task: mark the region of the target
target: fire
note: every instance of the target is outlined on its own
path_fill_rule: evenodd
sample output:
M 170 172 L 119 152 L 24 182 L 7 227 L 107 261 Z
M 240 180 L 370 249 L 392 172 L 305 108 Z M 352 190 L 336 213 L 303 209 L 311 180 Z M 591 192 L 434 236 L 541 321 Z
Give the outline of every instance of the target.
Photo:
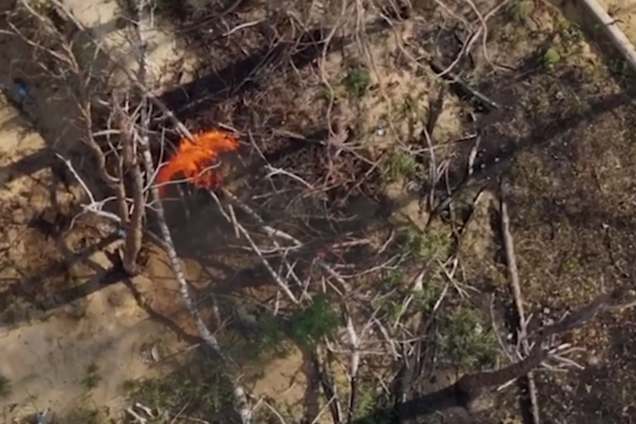
M 220 187 L 223 180 L 221 173 L 214 169 L 208 169 L 215 164 L 220 153 L 235 151 L 238 147 L 238 137 L 234 134 L 219 130 L 214 130 L 197 134 L 194 142 L 187 139 L 181 140 L 178 150 L 159 171 L 156 180 L 159 185 L 159 192 L 162 196 L 166 194 L 167 188 L 167 182 L 171 181 L 176 175 L 181 175 L 197 187 L 202 188 L 214 189 Z

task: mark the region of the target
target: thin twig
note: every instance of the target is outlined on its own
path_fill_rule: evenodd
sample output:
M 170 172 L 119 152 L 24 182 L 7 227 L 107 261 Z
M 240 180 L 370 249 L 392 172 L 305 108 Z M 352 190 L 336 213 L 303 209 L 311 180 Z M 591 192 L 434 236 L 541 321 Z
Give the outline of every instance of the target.
M 246 240 L 250 246 L 251 250 L 257 255 L 267 270 L 278 286 L 293 303 L 296 304 L 300 303 L 299 301 L 290 289 L 288 284 L 283 279 L 274 269 L 269 262 L 264 256 L 260 248 L 257 246 L 249 232 L 237 221 L 232 220 L 231 216 L 224 214 L 230 223 L 234 224 L 235 228 Z M 222 205 L 216 194 L 212 190 L 209 193 L 218 205 L 219 209 L 223 209 Z M 239 201 L 235 196 L 232 200 Z M 231 197 L 231 193 L 227 192 Z M 247 209 L 251 211 L 251 207 Z M 276 244 L 278 243 L 273 239 Z

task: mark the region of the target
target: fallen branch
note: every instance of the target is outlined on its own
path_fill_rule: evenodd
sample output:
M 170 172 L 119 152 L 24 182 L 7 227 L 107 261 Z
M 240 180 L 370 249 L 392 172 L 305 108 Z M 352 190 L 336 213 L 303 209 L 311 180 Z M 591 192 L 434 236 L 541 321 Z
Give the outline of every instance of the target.
M 524 357 L 530 356 L 530 346 L 527 337 L 527 330 L 526 326 L 527 322 L 523 305 L 523 301 L 520 288 L 520 284 L 514 249 L 514 244 L 510 229 L 510 222 L 505 199 L 504 187 L 502 182 L 500 197 L 500 207 L 502 231 L 503 241 L 508 269 L 509 277 L 518 319 L 519 333 L 518 341 L 520 339 Z M 531 370 L 527 375 L 529 399 L 531 405 L 533 424 L 539 424 L 540 420 L 536 386 L 533 374 Z
M 343 414 L 337 391 L 337 387 L 332 377 L 329 372 L 328 367 L 321 364 L 316 351 L 310 353 L 311 358 L 310 359 L 316 373 L 319 377 L 321 386 L 325 396 L 328 400 L 327 404 L 322 409 L 318 416 L 314 419 L 314 423 L 316 423 L 327 408 L 329 409 L 334 423 L 342 423 Z
M 617 20 L 611 17 L 596 0 L 582 0 L 582 3 L 597 20 L 601 27 L 614 45 L 621 53 L 634 72 L 636 72 L 636 50 L 634 46 L 617 25 Z
M 342 308 L 346 321 L 346 328 L 351 351 L 349 375 L 350 385 L 350 391 L 346 423 L 350 424 L 355 417 L 355 409 L 358 393 L 358 373 L 360 365 L 360 345 L 361 341 L 360 338 L 356 332 L 351 315 L 348 311 L 346 305 L 342 304 Z
M 122 165 L 131 175 L 132 206 L 130 212 L 126 211 L 126 220 L 124 252 L 122 262 L 124 270 L 130 275 L 135 275 L 137 271 L 137 259 L 141 249 L 143 233 L 143 221 L 145 214 L 144 185 L 137 151 L 139 139 L 143 138 L 147 140 L 149 131 L 149 115 L 146 105 L 141 104 L 141 127 L 140 131 L 133 131 L 134 124 L 125 112 L 115 96 L 113 104 L 115 118 L 122 136 Z M 123 188 L 123 171 L 121 171 L 119 181 Z
M 225 217 L 234 227 L 248 242 L 252 251 L 257 255 L 267 270 L 278 286 L 293 303 L 296 304 L 301 303 L 291 291 L 288 284 L 283 279 L 273 268 L 260 250 L 247 230 L 237 221 L 232 219 L 232 216 L 225 214 L 221 203 L 216 194 L 211 191 L 210 194 L 217 204 L 219 208 Z M 238 202 L 238 199 L 228 191 L 224 191 L 233 201 Z M 253 213 L 250 208 L 240 202 L 242 209 L 251 211 Z M 276 247 L 281 248 L 276 241 L 272 236 Z M 291 266 L 287 264 L 288 269 L 292 270 Z

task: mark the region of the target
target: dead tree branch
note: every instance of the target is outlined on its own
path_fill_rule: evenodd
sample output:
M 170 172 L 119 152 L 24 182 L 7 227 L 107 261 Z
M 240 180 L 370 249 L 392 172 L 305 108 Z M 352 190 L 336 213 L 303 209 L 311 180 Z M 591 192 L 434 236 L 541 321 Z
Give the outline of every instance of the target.
M 510 221 L 507 209 L 503 184 L 502 184 L 500 196 L 500 206 L 501 220 L 503 240 L 511 287 L 517 312 L 519 331 L 519 336 L 524 356 L 527 357 L 530 353 L 530 346 L 527 339 L 526 319 L 521 292 L 513 239 L 510 230 Z M 527 375 L 529 398 L 532 410 L 532 415 L 534 424 L 539 424 L 540 420 L 537 393 L 533 373 L 529 372 Z
M 177 254 L 160 198 L 157 186 L 151 184 L 150 188 L 153 198 L 157 199 L 156 214 L 161 234 L 166 244 L 169 262 L 179 286 L 181 297 L 188 311 L 194 320 L 200 334 L 204 340 L 213 351 L 217 355 L 227 363 L 217 340 L 207 327 L 189 292 L 188 283 L 182 266 Z M 140 71 L 135 81 L 137 85 L 143 87 L 144 99 L 151 100 L 145 79 L 145 71 L 147 64 L 147 59 L 144 42 L 139 23 L 133 27 L 134 36 L 137 41 L 139 67 Z M 149 142 L 148 134 L 139 136 L 137 140 L 147 176 L 155 175 L 155 169 Z M 244 390 L 241 386 L 234 384 L 234 394 L 239 404 L 238 411 L 243 424 L 247 424 L 251 422 L 252 409 L 246 397 Z M 153 9 L 143 0 L 138 0 L 137 7 L 137 12 L 140 16 L 144 10 L 148 9 L 151 14 Z M 230 381 L 235 380 L 228 375 Z M 163 109 L 168 110 L 162 103 Z
M 137 271 L 136 261 L 141 245 L 145 215 L 148 207 L 147 198 L 157 199 L 155 210 L 165 249 L 185 306 L 194 321 L 201 336 L 215 356 L 227 363 L 231 363 L 223 354 L 217 340 L 205 324 L 190 294 L 184 270 L 177 255 L 157 189 L 152 183 L 152 178 L 155 174 L 154 162 L 150 148 L 150 119 L 152 106 L 158 107 L 170 116 L 174 116 L 148 89 L 147 73 L 148 61 L 144 36 L 150 28 L 144 27 L 143 12 L 153 13 L 153 6 L 146 0 L 137 0 L 135 7 L 138 19 L 132 21 L 129 44 L 136 50 L 138 70 L 135 74 L 114 59 L 102 42 L 91 38 L 86 47 L 94 51 L 93 58 L 99 57 L 111 67 L 124 70 L 130 81 L 141 93 L 135 100 L 135 107 L 130 107 L 128 95 L 116 89 L 108 102 L 105 92 L 110 91 L 109 71 L 92 74 L 93 63 L 82 63 L 74 51 L 72 41 L 25 0 L 19 0 L 20 9 L 16 12 L 25 15 L 35 23 L 33 33 L 9 22 L 13 35 L 18 37 L 38 53 L 53 60 L 55 69 L 47 74 L 64 87 L 75 102 L 79 112 L 83 135 L 82 141 L 92 154 L 101 180 L 114 194 L 102 200 L 92 193 L 87 181 L 70 161 L 58 154 L 86 193 L 89 202 L 83 206 L 83 213 L 93 213 L 106 218 L 118 225 L 117 231 L 123 231 L 124 241 L 123 267 L 131 274 Z M 225 375 L 234 385 L 234 393 L 238 403 L 238 412 L 244 424 L 250 423 L 252 411 L 243 388 L 235 383 L 234 376 L 229 372 Z M 54 0 L 54 6 L 69 24 L 86 35 L 91 35 L 90 30 L 86 28 Z M 94 119 L 96 107 L 111 114 L 106 120 L 108 128 L 96 129 Z M 104 205 L 111 200 L 117 201 L 117 214 L 103 210 Z M 177 121 L 176 127 L 186 131 L 185 126 Z M 130 91 L 132 98 L 137 93 Z
M 141 249 L 143 221 L 145 209 L 144 195 L 143 191 L 144 187 L 138 152 L 138 138 L 148 138 L 149 124 L 146 107 L 142 107 L 142 112 L 145 116 L 138 132 L 134 130 L 133 124 L 120 105 L 117 99 L 113 104 L 115 118 L 120 129 L 122 141 L 122 160 L 124 168 L 131 173 L 131 186 L 132 201 L 131 212 L 126 211 L 124 216 L 128 218 L 126 224 L 123 263 L 125 271 L 132 275 L 136 274 L 137 264 L 136 260 Z M 122 174 L 120 181 L 124 180 Z
M 105 107 L 119 105 L 117 99 L 111 103 L 103 101 L 104 93 L 100 90 L 107 85 L 107 71 L 103 69 L 94 74 L 94 63 L 83 63 L 76 53 L 75 40 L 55 25 L 46 17 L 25 0 L 19 0 L 18 7 L 14 14 L 32 21 L 33 25 L 27 27 L 23 25 L 19 28 L 9 20 L 10 34 L 17 37 L 30 46 L 39 59 L 35 60 L 50 82 L 62 87 L 73 102 L 78 112 L 77 122 L 81 129 L 81 140 L 91 153 L 96 165 L 96 169 L 102 183 L 106 185 L 113 195 L 103 200 L 95 199 L 86 182 L 66 159 L 60 156 L 82 186 L 90 201 L 83 211 L 101 215 L 108 214 L 103 209 L 105 203 L 112 200 L 116 202 L 118 218 L 125 232 L 123 262 L 124 270 L 132 276 L 137 272 L 136 262 L 141 246 L 141 237 L 144 213 L 142 169 L 136 154 L 137 148 L 132 129 L 133 121 L 119 106 L 111 108 L 112 116 L 107 119 L 108 124 L 114 122 L 119 130 L 114 130 L 110 127 L 105 131 L 96 132 L 94 118 L 96 104 L 104 111 Z M 115 176 L 109 172 L 109 165 L 103 144 L 110 146 L 109 153 L 122 156 L 115 166 L 116 172 Z M 80 24 L 73 16 L 64 12 L 62 7 L 55 1 L 53 6 L 58 14 L 75 27 Z M 98 58 L 106 54 L 99 42 L 91 41 L 85 48 L 93 51 L 93 58 Z M 130 175 L 131 183 L 130 199 L 126 189 L 124 174 Z M 106 137 L 104 144 L 97 140 L 102 134 Z M 61 146 L 62 152 L 73 147 Z

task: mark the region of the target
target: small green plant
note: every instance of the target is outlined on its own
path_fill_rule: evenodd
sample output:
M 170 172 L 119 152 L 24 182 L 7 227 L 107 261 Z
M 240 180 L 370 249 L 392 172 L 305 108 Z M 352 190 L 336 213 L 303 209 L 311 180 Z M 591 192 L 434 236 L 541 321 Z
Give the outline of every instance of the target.
M 559 52 L 554 48 L 550 48 L 544 53 L 543 58 L 543 63 L 545 67 L 549 69 L 553 68 L 560 62 L 562 58 Z
M 396 417 L 393 416 L 394 412 L 392 408 L 386 406 L 391 406 L 391 400 L 390 396 L 386 394 L 386 391 L 380 388 L 372 382 L 363 382 L 358 389 L 358 396 L 355 408 L 356 422 L 360 422 L 360 424 L 389 424 L 396 421 Z
M 406 289 L 405 282 L 405 276 L 401 270 L 391 270 L 382 277 L 382 294 L 374 299 L 372 303 L 374 310 L 380 312 L 380 315 L 387 318 L 393 324 L 400 316 L 403 311 L 403 296 Z
M 122 389 L 124 395 L 137 400 L 150 408 L 161 408 L 172 407 L 182 409 L 182 414 L 197 418 L 204 418 L 222 422 L 229 412 L 234 410 L 235 399 L 232 386 L 227 380 L 218 362 L 199 353 L 194 353 L 187 364 L 172 374 L 159 377 L 136 380 L 129 380 L 124 383 Z
M 228 299 L 228 304 L 223 306 L 233 309 L 236 319 L 228 326 L 226 331 L 219 335 L 221 341 L 229 350 L 229 355 L 240 364 L 254 366 L 275 358 L 282 358 L 287 354 L 289 344 L 285 334 L 286 327 L 284 320 L 281 316 L 274 315 L 273 311 L 259 304 L 238 302 Z
M 92 390 L 98 386 L 102 379 L 101 375 L 99 373 L 99 368 L 95 363 L 91 363 L 87 368 L 86 373 L 82 380 L 81 379 L 81 384 L 88 390 Z
M 287 351 L 284 341 L 284 327 L 279 318 L 268 311 L 258 315 L 256 319 L 256 325 L 257 329 L 254 337 L 249 339 L 247 350 L 251 353 L 248 359 L 256 362 L 270 358 L 279 357 L 284 357 Z
M 403 282 L 405 277 L 402 270 L 397 269 L 389 271 L 383 280 L 390 290 L 391 289 L 399 288 Z
M 416 292 L 415 293 L 415 297 L 420 303 L 422 312 L 427 315 L 432 312 L 443 291 L 444 286 L 445 285 L 439 282 L 440 276 L 435 274 L 422 283 L 422 289 Z
M 12 391 L 11 383 L 9 379 L 2 375 L 0 375 L 0 399 L 4 399 L 9 397 L 11 395 Z
M 439 255 L 445 251 L 448 245 L 448 239 L 442 234 L 431 229 L 424 233 L 414 228 L 406 228 L 399 234 L 397 239 L 403 254 L 425 259 L 430 259 Z
M 423 234 L 417 230 L 412 228 L 408 228 L 399 234 L 398 241 L 400 245 L 402 252 L 406 255 L 415 255 L 419 256 L 425 243 Z
M 387 160 L 385 166 L 385 174 L 389 180 L 396 180 L 400 178 L 406 178 L 414 176 L 418 170 L 418 164 L 413 156 L 405 152 L 399 150 L 392 153 Z
M 372 303 L 374 310 L 378 311 L 392 323 L 398 319 L 403 311 L 403 301 L 405 292 L 407 289 L 405 276 L 400 269 L 388 271 L 382 278 L 382 294 L 374 299 Z
M 294 340 L 302 345 L 309 346 L 313 346 L 324 336 L 339 326 L 340 321 L 337 313 L 331 306 L 327 297 L 320 294 L 313 297 L 312 303 L 308 307 L 294 312 L 289 319 L 291 336 Z
M 619 76 L 624 77 L 629 75 L 630 67 L 624 59 L 614 59 L 609 61 L 609 65 L 608 67 L 610 72 L 615 75 Z
M 53 2 L 52 2 L 48 0 L 39 0 L 41 1 L 36 1 L 32 3 L 32 7 L 37 13 L 41 15 L 46 16 L 50 15 L 54 9 L 54 7 Z
M 100 415 L 99 411 L 85 407 L 81 406 L 74 409 L 65 416 L 55 420 L 61 424 L 102 424 L 106 422 Z
M 479 364 L 492 363 L 497 354 L 496 336 L 489 330 L 489 326 L 485 323 L 478 311 L 468 306 L 459 305 L 442 315 L 437 327 L 436 336 L 440 356 L 450 363 L 454 363 L 467 370 L 473 368 Z
M 582 273 L 583 269 L 583 267 L 579 261 L 575 258 L 571 258 L 566 260 L 563 264 L 563 269 L 566 273 L 573 274 Z
M 365 95 L 371 83 L 371 75 L 369 69 L 361 66 L 350 68 L 343 81 L 344 86 L 351 97 L 359 98 Z
M 328 101 L 334 100 L 340 98 L 345 97 L 347 93 L 347 88 L 341 84 L 331 84 L 330 85 L 324 84 L 321 89 L 319 95 L 323 100 Z
M 527 1 L 523 0 L 517 0 L 511 3 L 508 10 L 511 18 L 516 22 L 524 22 L 528 17 L 531 11 L 533 6 L 532 2 Z
M 563 44 L 566 49 L 575 46 L 584 40 L 584 35 L 580 27 L 567 18 L 561 16 L 557 18 L 556 26 Z
M 331 87 L 325 84 L 326 85 L 322 85 L 319 96 L 320 97 L 326 101 L 329 101 L 334 100 L 335 96 L 335 90 Z

